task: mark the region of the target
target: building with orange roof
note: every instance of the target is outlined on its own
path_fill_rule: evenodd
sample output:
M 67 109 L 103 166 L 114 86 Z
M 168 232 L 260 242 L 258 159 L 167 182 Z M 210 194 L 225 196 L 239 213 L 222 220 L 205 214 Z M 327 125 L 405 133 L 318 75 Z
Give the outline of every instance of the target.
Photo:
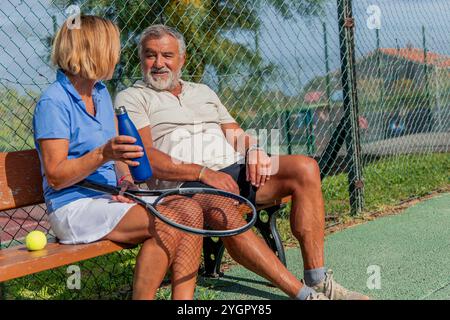
M 380 52 L 385 55 L 403 59 L 409 61 L 421 64 L 425 64 L 440 68 L 450 68 L 450 57 L 442 54 L 435 53 L 430 51 L 426 52 L 422 49 L 409 47 L 407 48 L 381 48 Z

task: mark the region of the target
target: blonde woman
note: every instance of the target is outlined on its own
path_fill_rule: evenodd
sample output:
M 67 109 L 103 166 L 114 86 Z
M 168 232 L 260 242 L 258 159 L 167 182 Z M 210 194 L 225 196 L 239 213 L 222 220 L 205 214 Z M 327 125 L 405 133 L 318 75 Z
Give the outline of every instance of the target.
M 142 244 L 137 258 L 133 286 L 133 299 L 153 299 L 168 269 L 172 270 L 172 299 L 193 299 L 197 274 L 200 261 L 202 239 L 173 229 L 156 220 L 142 207 L 121 196 L 108 196 L 74 186 L 78 182 L 86 178 L 102 183 L 133 187 L 128 165 L 139 165 L 131 159 L 144 155 L 141 148 L 133 144 L 135 139 L 128 136 L 118 136 L 111 98 L 102 80 L 109 80 L 119 59 L 120 49 L 119 31 L 116 25 L 110 21 L 96 16 L 80 16 L 80 28 L 70 28 L 66 22 L 57 33 L 52 50 L 52 61 L 58 68 L 55 82 L 42 94 L 34 112 L 33 123 L 35 144 L 41 161 L 44 194 L 52 228 L 60 242 L 66 244 L 88 243 L 103 239 L 132 244 Z M 195 208 L 189 211 L 190 215 L 202 214 L 201 210 L 191 199 L 179 198 L 159 209 L 171 214 L 184 214 L 176 210 L 175 205 Z

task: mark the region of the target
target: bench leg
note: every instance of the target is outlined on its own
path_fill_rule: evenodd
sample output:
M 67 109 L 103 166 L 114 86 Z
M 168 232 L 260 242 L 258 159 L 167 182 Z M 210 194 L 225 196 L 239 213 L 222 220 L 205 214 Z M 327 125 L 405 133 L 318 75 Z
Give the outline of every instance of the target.
M 223 255 L 225 249 L 223 243 L 219 238 L 215 238 L 207 237 L 203 239 L 204 268 L 202 276 L 212 278 L 217 278 L 223 276 L 223 272 L 220 271 L 221 262 Z
M 284 207 L 278 205 L 264 209 L 267 213 L 268 217 L 267 221 L 263 221 L 260 216 L 258 218 L 255 224 L 255 226 L 259 231 L 268 245 L 286 267 L 286 262 L 285 253 L 282 241 L 276 225 L 276 219 L 278 211 Z M 262 213 L 258 212 L 259 216 Z
M 4 282 L 1 282 L 0 285 L 0 301 L 2 300 L 6 300 L 6 286 Z
M 264 209 L 268 215 L 267 221 L 262 221 L 260 211 L 258 213 L 258 217 L 255 226 L 257 228 L 268 245 L 274 252 L 283 264 L 286 266 L 286 261 L 284 249 L 276 224 L 276 220 L 277 212 L 284 207 L 278 205 Z M 223 254 L 225 249 L 222 241 L 218 238 L 213 239 L 211 238 L 205 238 L 203 244 L 204 268 L 202 276 L 206 277 L 217 278 L 223 276 L 223 272 L 220 270 Z

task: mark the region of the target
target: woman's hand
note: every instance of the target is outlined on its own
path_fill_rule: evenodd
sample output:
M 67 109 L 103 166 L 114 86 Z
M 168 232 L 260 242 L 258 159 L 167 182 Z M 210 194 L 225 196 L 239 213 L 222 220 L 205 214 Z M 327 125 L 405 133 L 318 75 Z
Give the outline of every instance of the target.
M 142 147 L 133 144 L 137 141 L 134 137 L 121 135 L 111 139 L 105 144 L 101 148 L 101 152 L 103 157 L 108 161 L 113 160 L 118 161 L 122 161 L 130 166 L 138 166 L 140 162 L 129 160 L 141 157 L 145 154 L 144 153 Z
M 134 203 L 134 201 L 124 196 L 123 195 L 124 192 L 129 189 L 132 190 L 138 190 L 138 187 L 131 181 L 127 180 L 123 180 L 118 186 L 121 188 L 118 195 L 114 195 L 112 196 L 112 200 L 125 203 Z

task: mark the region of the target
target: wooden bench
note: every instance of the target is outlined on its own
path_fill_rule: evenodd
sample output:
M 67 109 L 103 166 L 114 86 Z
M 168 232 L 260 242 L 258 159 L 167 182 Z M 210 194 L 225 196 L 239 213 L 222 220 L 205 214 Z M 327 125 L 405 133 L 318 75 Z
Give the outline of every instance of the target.
M 132 247 L 127 245 L 104 240 L 88 244 L 72 245 L 63 245 L 56 242 L 49 243 L 44 250 L 29 252 L 24 245 L 14 245 L 14 241 L 22 241 L 27 232 L 38 228 L 49 235 L 51 226 L 44 219 L 27 226 L 23 225 L 29 222 L 37 221 L 30 218 L 31 213 L 23 211 L 18 216 L 15 212 L 10 214 L 6 212 L 29 206 L 43 205 L 42 181 L 40 171 L 40 164 L 36 150 L 28 150 L 14 152 L 0 153 L 0 282 L 9 280 L 104 255 Z M 285 199 L 259 207 L 259 210 L 265 209 L 268 214 L 267 219 L 258 219 L 256 226 L 269 245 L 285 264 L 285 257 L 282 243 L 276 228 L 274 213 L 280 209 L 289 199 Z M 217 239 L 205 238 L 204 247 L 205 268 L 204 275 L 214 277 L 220 275 L 220 265 L 224 249 L 221 241 Z M 7 232 L 11 222 L 17 226 L 13 232 Z M 2 249 L 5 245 L 5 235 L 9 236 L 7 247 Z M 41 211 L 45 211 L 45 207 L 41 207 Z

